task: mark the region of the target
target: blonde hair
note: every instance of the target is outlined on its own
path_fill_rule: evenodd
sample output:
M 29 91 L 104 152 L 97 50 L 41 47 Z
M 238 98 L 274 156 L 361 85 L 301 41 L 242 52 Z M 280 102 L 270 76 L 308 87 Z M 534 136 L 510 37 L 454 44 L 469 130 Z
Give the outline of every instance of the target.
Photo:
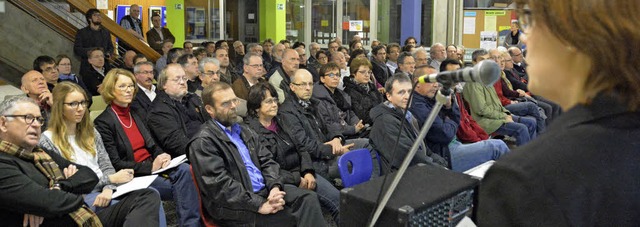
M 114 91 L 115 93 L 116 84 L 119 74 L 130 78 L 134 84 L 133 98 L 134 97 L 138 89 L 136 82 L 135 76 L 130 71 L 123 69 L 118 68 L 114 68 L 108 72 L 104 79 L 100 88 L 100 93 L 105 103 L 110 104 L 115 98 Z
M 51 111 L 51 115 L 49 123 L 48 130 L 52 131 L 52 139 L 55 146 L 59 149 L 62 154 L 62 156 L 68 160 L 74 161 L 72 158 L 73 149 L 69 143 L 68 138 L 69 133 L 64 118 L 64 103 L 67 95 L 73 92 L 80 92 L 84 97 L 86 102 L 89 100 L 84 90 L 77 84 L 70 82 L 62 82 L 57 84 L 53 90 L 52 94 L 54 102 Z M 95 144 L 95 133 L 93 124 L 89 116 L 89 110 L 86 106 L 82 120 L 77 125 L 75 133 L 75 140 L 79 147 L 94 157 L 96 153 Z

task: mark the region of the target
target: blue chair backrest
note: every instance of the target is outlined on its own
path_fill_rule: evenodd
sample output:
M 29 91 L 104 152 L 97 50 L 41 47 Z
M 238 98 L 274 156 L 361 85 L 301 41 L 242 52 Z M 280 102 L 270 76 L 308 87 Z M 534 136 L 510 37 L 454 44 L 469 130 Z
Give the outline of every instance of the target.
M 338 161 L 338 166 L 340 174 L 344 187 L 350 187 L 367 181 L 371 178 L 373 166 L 371 155 L 368 149 L 364 148 L 347 152 L 340 157 Z M 351 173 L 349 170 L 349 163 L 351 166 Z

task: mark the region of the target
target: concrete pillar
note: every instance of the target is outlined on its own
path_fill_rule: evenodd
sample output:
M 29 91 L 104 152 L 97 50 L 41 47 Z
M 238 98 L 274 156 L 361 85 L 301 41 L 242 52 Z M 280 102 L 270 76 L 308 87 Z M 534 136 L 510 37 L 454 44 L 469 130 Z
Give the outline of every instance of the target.
M 281 40 L 286 38 L 286 0 L 259 0 L 259 20 L 260 40 L 265 40 L 266 38 L 270 38 L 277 42 Z
M 384 43 L 389 43 L 390 41 L 389 37 L 390 29 L 390 7 L 391 1 L 381 0 L 379 0 L 377 5 L 378 9 L 378 26 L 377 39 Z M 374 18 L 376 17 L 371 17 Z
M 401 37 L 400 39 L 401 45 L 404 45 L 404 40 L 411 36 L 416 38 L 416 40 L 421 40 L 421 23 L 420 23 L 422 16 L 421 7 L 422 9 L 422 0 L 402 0 L 401 17 Z

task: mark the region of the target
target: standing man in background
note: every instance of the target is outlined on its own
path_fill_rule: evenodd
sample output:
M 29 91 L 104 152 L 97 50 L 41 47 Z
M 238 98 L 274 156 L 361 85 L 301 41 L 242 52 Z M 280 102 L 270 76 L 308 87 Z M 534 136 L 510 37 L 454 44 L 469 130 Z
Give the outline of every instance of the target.
M 146 34 L 147 38 L 147 42 L 152 49 L 156 50 L 159 54 L 163 55 L 162 45 L 165 40 L 169 40 L 175 43 L 175 38 L 172 34 L 168 29 L 161 26 L 161 18 L 159 14 L 155 14 L 151 16 L 153 26 Z

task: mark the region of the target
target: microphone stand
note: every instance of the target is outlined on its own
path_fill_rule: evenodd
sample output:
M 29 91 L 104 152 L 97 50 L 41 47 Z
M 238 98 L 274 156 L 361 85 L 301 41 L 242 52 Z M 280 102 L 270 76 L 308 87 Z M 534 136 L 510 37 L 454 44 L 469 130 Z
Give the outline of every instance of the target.
M 380 203 L 377 207 L 375 211 L 374 215 L 368 227 L 373 227 L 378 219 L 391 196 L 398 184 L 401 178 L 407 169 L 409 164 L 413 158 L 417 151 L 422 141 L 428 132 L 438 114 L 442 107 L 447 101 L 451 93 L 451 83 L 445 83 L 441 89 L 436 93 L 435 98 L 436 102 L 420 132 L 406 157 L 405 158 L 402 163 L 391 183 L 389 187 L 385 193 Z

